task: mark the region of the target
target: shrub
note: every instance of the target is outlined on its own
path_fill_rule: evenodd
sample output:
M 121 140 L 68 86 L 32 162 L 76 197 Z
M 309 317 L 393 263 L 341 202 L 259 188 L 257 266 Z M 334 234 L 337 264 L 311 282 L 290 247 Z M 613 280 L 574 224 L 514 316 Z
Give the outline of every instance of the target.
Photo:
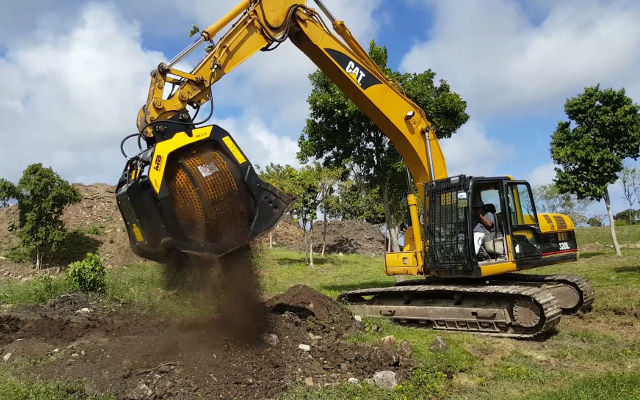
M 93 253 L 88 253 L 84 260 L 72 263 L 69 266 L 66 273 L 69 278 L 81 291 L 86 293 L 91 292 L 103 292 L 106 288 L 106 272 L 102 261 L 98 255 Z

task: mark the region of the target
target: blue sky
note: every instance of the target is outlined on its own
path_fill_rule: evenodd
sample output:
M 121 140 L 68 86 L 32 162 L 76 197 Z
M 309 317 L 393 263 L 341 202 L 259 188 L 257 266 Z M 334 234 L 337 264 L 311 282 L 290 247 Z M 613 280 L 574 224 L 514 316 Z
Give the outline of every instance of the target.
M 343 20 L 365 47 L 372 37 L 389 49 L 391 67 L 406 72 L 420 72 L 430 67 L 468 102 L 469 122 L 451 139 L 442 142 L 450 173 L 485 175 L 513 175 L 539 185 L 553 180 L 553 167 L 549 155 L 549 139 L 558 121 L 564 117 L 562 107 L 565 99 L 598 82 L 607 87 L 625 87 L 634 101 L 640 102 L 640 3 L 631 0 L 531 1 L 486 0 L 436 1 L 432 0 L 324 0 L 336 17 Z M 236 0 L 130 1 L 32 0 L 28 2 L 3 2 L 0 6 L 0 73 L 4 88 L 0 93 L 0 117 L 5 121 L 1 129 L 0 176 L 16 180 L 29 162 L 44 162 L 72 181 L 115 183 L 124 164 L 117 148 L 121 137 L 135 130 L 135 117 L 146 96 L 149 71 L 190 43 L 187 34 L 193 22 L 204 28 L 236 4 Z M 289 43 L 270 53 L 257 55 L 214 86 L 215 112 L 214 121 L 230 131 L 255 163 L 295 163 L 296 142 L 307 114 L 306 98 L 310 89 L 307 76 L 316 67 Z M 625 206 L 618 185 L 611 187 L 615 207 Z M 604 207 L 593 207 L 593 214 L 604 214 Z M 193 66 L 198 56 L 186 60 Z

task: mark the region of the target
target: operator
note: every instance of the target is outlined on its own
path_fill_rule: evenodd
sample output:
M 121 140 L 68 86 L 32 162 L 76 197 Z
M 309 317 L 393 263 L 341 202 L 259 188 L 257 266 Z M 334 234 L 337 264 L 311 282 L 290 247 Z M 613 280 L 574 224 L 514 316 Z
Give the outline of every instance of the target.
M 492 240 L 495 236 L 494 223 L 495 225 L 495 216 L 490 212 L 486 211 L 484 203 L 478 198 L 473 204 L 473 209 L 474 215 L 478 218 L 479 222 L 475 226 L 473 230 L 475 253 L 478 254 L 481 246 L 484 241 Z

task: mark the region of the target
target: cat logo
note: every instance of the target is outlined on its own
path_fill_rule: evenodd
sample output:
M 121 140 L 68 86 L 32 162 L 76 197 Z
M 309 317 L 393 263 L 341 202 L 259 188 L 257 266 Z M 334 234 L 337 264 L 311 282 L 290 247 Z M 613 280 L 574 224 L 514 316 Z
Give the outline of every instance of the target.
M 365 90 L 372 86 L 377 85 L 382 83 L 373 74 L 355 60 L 343 53 L 337 50 L 329 48 L 325 48 L 326 53 L 343 69 L 358 86 L 363 90 Z
M 362 88 L 362 80 L 365 76 L 365 73 L 362 71 L 360 69 L 353 61 L 349 61 L 345 69 L 347 73 L 352 74 L 357 82 Z
M 162 156 L 160 155 L 156 155 L 154 163 L 154 169 L 159 172 L 161 168 L 162 158 Z

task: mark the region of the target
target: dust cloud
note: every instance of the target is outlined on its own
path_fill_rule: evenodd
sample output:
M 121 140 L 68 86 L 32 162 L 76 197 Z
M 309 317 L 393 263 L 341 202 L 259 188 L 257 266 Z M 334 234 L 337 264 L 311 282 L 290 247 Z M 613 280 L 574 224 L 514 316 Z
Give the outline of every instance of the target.
M 247 246 L 215 259 L 176 254 L 165 267 L 165 287 L 192 295 L 195 291 L 199 300 L 197 313 L 202 317 L 193 322 L 201 329 L 209 330 L 212 335 L 218 335 L 246 343 L 259 344 L 268 328 L 268 312 L 263 302 L 253 256 L 251 249 Z

